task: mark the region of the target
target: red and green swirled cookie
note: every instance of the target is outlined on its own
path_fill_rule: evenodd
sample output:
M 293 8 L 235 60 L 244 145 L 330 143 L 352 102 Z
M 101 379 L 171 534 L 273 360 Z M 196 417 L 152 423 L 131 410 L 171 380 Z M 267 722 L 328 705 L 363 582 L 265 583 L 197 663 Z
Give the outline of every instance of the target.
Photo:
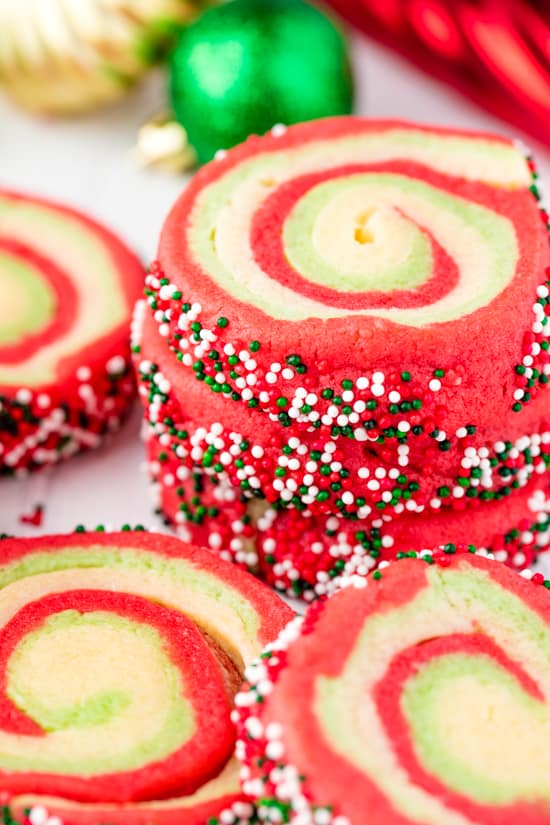
M 371 570 L 410 551 L 443 547 L 464 549 L 473 547 L 493 553 L 497 560 L 519 570 L 529 567 L 547 550 L 550 542 L 550 480 L 547 473 L 543 479 L 535 479 L 515 494 L 485 507 L 477 504 L 463 511 L 435 512 L 422 515 L 407 513 L 393 520 L 376 519 L 369 524 L 359 522 L 343 525 L 333 516 L 305 518 L 295 511 L 277 512 L 268 511 L 258 520 L 255 546 L 258 565 L 262 579 L 289 595 L 299 595 L 307 601 L 329 594 L 338 588 L 342 577 L 358 574 L 364 576 Z
M 550 685 L 550 584 L 541 573 L 526 579 L 494 561 L 471 554 L 443 554 L 399 561 L 312 607 L 303 621 L 295 620 L 246 672 L 248 687 L 236 698 L 243 790 L 258 801 L 261 821 L 333 825 L 363 825 L 366 813 L 371 825 L 505 825 L 546 825 L 550 820 L 548 784 L 548 700 Z
M 118 533 L 80 533 L 29 540 L 5 539 L 0 545 L 0 682 L 0 797 L 19 820 L 30 812 L 30 822 L 36 825 L 44 810 L 67 825 L 173 825 L 203 825 L 226 810 L 224 822 L 238 821 L 248 809 L 238 784 L 238 774 L 233 756 L 235 736 L 230 714 L 244 667 L 282 629 L 293 614 L 280 599 L 253 578 L 204 551 L 165 536 L 125 531 Z
M 352 118 L 339 118 L 273 131 L 268 137 L 254 138 L 205 167 L 185 191 L 167 219 L 146 290 L 160 332 L 181 362 L 188 409 L 201 409 L 210 393 L 244 422 L 265 418 L 274 434 L 301 439 L 304 433 L 346 442 L 356 456 L 375 455 L 403 474 L 429 466 L 436 475 L 457 464 L 475 435 L 478 445 L 496 441 L 516 427 L 515 419 L 548 382 L 547 302 L 549 253 L 546 217 L 539 209 L 532 165 L 512 142 L 495 136 Z
M 368 457 L 369 475 L 353 476 L 342 462 L 340 438 L 311 445 L 305 468 L 299 467 L 306 436 L 282 442 L 270 434 L 267 418 L 258 416 L 253 429 L 230 413 L 224 420 L 222 403 L 217 397 L 189 417 L 182 411 L 187 408 L 182 372 L 172 360 L 150 318 L 145 318 L 138 362 L 139 391 L 145 406 L 147 452 L 156 505 L 182 538 L 210 547 L 221 555 L 255 571 L 281 591 L 308 599 L 332 591 L 341 575 L 354 571 L 367 572 L 380 562 L 407 550 L 433 547 L 450 542 L 458 545 L 471 543 L 495 552 L 499 559 L 519 568 L 529 565 L 548 546 L 550 506 L 547 493 L 550 481 L 546 470 L 550 435 L 541 421 L 542 432 L 500 443 L 495 450 L 470 447 L 469 454 L 468 483 L 463 487 L 445 477 L 408 472 L 408 480 L 393 475 L 377 457 Z M 346 517 L 328 502 L 309 499 L 308 506 L 284 493 L 298 486 L 306 471 L 322 489 L 343 500 L 349 490 L 365 498 L 360 518 Z M 518 420 L 545 401 L 543 393 Z M 142 305 L 136 313 L 136 335 L 141 324 Z M 389 495 L 395 499 L 384 508 Z M 350 454 L 351 466 L 358 467 Z
M 143 283 L 143 269 L 135 257 L 118 238 L 89 218 L 65 207 L 11 192 L 0 192 L 0 419 L 0 475 L 13 474 L 51 464 L 82 449 L 98 445 L 107 433 L 117 428 L 135 394 L 131 372 L 128 330 L 132 309 Z
M 423 472 L 400 466 L 391 468 L 378 456 L 359 451 L 353 441 L 334 437 L 320 437 L 316 432 L 285 436 L 273 430 L 267 415 L 243 416 L 237 405 L 226 409 L 222 399 L 203 397 L 201 405 L 190 402 L 183 371 L 172 358 L 150 317 L 141 318 L 144 309 L 141 305 L 136 313 L 136 331 L 143 324 L 139 356 L 136 360 L 140 395 L 144 404 L 147 436 L 158 440 L 166 459 L 176 457 L 176 470 L 181 478 L 194 473 L 209 477 L 221 487 L 232 487 L 237 497 L 252 501 L 258 499 L 277 509 L 295 510 L 307 516 L 337 515 L 341 521 L 359 521 L 367 525 L 380 519 L 401 521 L 412 516 L 430 517 L 439 513 L 469 511 L 516 494 L 535 477 L 544 475 L 550 462 L 550 430 L 544 393 L 512 422 L 512 432 L 494 442 L 480 443 L 474 434 L 469 437 L 461 455 L 445 474 L 435 473 L 427 464 Z M 535 430 L 527 435 L 521 429 L 530 425 Z M 399 458 L 405 463 L 405 452 Z
M 277 507 L 257 499 L 244 499 L 232 485 L 198 469 L 190 470 L 175 456 L 169 453 L 160 436 L 148 435 L 147 454 L 155 507 L 181 538 L 209 547 L 223 558 L 250 570 L 281 592 L 309 601 L 330 594 L 340 587 L 342 578 L 357 574 L 364 576 L 380 565 L 407 552 L 444 546 L 465 547 L 472 546 L 492 552 L 498 560 L 520 570 L 533 564 L 548 548 L 550 540 L 550 495 L 548 474 L 532 479 L 526 487 L 486 506 L 476 501 L 463 511 L 437 511 L 420 514 L 406 512 L 393 519 L 376 518 L 370 521 L 343 521 L 333 514 L 322 515 Z

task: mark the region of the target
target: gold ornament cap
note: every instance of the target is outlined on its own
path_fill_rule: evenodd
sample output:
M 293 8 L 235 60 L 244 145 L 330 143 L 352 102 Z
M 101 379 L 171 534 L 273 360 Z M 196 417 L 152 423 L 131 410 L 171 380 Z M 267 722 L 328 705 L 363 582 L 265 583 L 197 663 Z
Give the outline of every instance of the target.
M 184 127 L 174 120 L 173 116 L 168 113 L 159 113 L 146 122 L 139 130 L 136 144 L 132 153 L 134 159 L 141 167 L 152 168 L 177 173 L 188 171 L 197 165 L 197 159 L 195 151 L 189 143 L 187 133 Z

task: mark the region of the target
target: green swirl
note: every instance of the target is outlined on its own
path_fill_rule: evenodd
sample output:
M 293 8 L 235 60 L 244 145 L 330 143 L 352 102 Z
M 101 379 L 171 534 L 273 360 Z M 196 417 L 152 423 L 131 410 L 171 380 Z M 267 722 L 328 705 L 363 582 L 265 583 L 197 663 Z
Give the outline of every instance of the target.
M 0 752 L 0 767 L 5 770 L 56 772 L 68 775 L 89 775 L 134 770 L 166 758 L 191 737 L 195 726 L 194 712 L 185 697 L 180 672 L 173 662 L 158 631 L 141 623 L 104 611 L 82 614 L 72 609 L 49 617 L 38 629 L 31 632 L 21 640 L 10 657 L 7 668 L 7 695 L 19 709 L 48 732 L 45 739 L 34 744 L 30 739 L 24 753 Z M 34 672 L 29 668 L 36 659 L 36 649 L 44 640 L 48 641 L 48 649 L 59 652 L 60 661 L 64 656 L 64 643 L 68 634 L 77 634 L 91 630 L 108 629 L 110 637 L 116 636 L 117 646 L 122 653 L 127 643 L 138 639 L 142 648 L 149 652 L 144 662 L 143 677 L 153 686 L 156 679 L 162 680 L 163 688 L 170 698 L 167 706 L 159 709 L 159 725 L 155 733 L 144 738 L 130 730 L 128 747 L 119 747 L 112 734 L 113 727 L 128 710 L 139 717 L 139 708 L 135 707 L 130 676 L 127 684 L 101 690 L 72 705 L 67 705 L 63 683 L 59 681 L 59 703 L 45 700 L 39 672 Z M 109 650 L 98 651 L 98 659 L 104 658 L 105 667 L 97 676 L 109 681 Z M 83 753 L 80 744 L 83 736 L 87 743 Z M 9 746 L 3 737 L 5 752 Z M 39 750 L 47 742 L 45 753 Z M 94 671 L 86 682 L 93 680 Z
M 48 324 L 55 311 L 55 296 L 49 284 L 35 269 L 13 255 L 0 251 L 0 294 L 2 298 L 0 305 L 0 347 L 21 342 L 27 336 L 37 332 Z M 25 304 L 14 314 L 12 297 L 24 298 Z

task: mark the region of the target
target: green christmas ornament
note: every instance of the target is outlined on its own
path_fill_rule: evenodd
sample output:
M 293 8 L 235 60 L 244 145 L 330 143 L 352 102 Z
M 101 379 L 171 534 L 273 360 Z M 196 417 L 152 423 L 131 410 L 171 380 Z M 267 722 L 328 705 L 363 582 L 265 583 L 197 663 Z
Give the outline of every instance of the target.
M 183 125 L 201 163 L 211 160 L 217 150 L 231 147 L 253 133 L 264 133 L 277 123 L 289 124 L 321 117 L 350 113 L 353 103 L 353 83 L 346 40 L 341 32 L 325 14 L 302 0 L 232 0 L 205 12 L 199 19 L 184 30 L 171 58 L 170 90 L 172 107 L 178 121 Z

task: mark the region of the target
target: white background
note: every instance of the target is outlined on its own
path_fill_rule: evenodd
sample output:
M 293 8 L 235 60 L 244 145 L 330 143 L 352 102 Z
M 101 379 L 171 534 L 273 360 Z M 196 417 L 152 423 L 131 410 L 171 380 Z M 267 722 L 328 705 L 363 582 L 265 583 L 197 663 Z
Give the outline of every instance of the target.
M 117 230 L 145 261 L 153 260 L 159 230 L 167 211 L 185 183 L 185 178 L 137 169 L 129 155 L 139 125 L 164 105 L 163 79 L 159 76 L 121 103 L 88 117 L 64 122 L 38 120 L 19 112 L 0 99 L 0 184 L 57 199 L 82 208 Z M 80 522 L 91 528 L 101 522 L 115 528 L 126 522 L 159 526 L 153 515 L 143 465 L 143 453 L 139 438 L 139 410 L 112 444 L 94 453 L 74 458 L 48 475 L 24 481 L 0 480 L 0 531 L 18 534 L 72 530 Z M 358 36 L 352 43 L 358 90 L 357 112 L 376 117 L 394 117 L 461 127 L 495 130 L 514 135 L 514 129 L 494 119 L 447 88 L 420 73 L 392 53 Z M 20 514 L 31 511 L 37 502 L 46 504 L 42 529 L 26 528 L 18 522 Z M 537 156 L 541 171 L 550 181 L 550 153 L 529 141 Z

